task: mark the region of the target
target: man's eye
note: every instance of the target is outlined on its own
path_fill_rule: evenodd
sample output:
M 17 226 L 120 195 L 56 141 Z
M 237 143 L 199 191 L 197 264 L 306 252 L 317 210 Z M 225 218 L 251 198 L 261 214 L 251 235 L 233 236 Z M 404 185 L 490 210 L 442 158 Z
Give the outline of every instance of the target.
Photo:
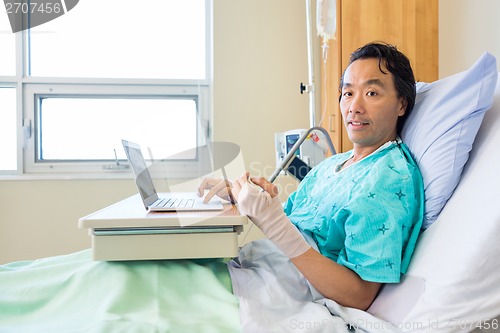
M 352 95 L 352 93 L 350 92 L 344 92 L 343 95 L 344 97 L 348 97 Z
M 375 96 L 378 94 L 375 92 L 371 91 L 366 94 L 369 96 Z

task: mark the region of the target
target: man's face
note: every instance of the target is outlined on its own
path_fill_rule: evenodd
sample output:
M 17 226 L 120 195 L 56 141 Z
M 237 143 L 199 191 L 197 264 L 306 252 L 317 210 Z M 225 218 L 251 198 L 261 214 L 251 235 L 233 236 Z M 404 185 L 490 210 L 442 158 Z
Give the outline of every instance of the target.
M 395 139 L 397 133 L 396 128 L 398 117 L 404 115 L 406 104 L 404 98 L 398 96 L 394 83 L 393 77 L 382 62 L 382 68 L 386 74 L 382 73 L 379 68 L 379 62 L 377 58 L 358 59 L 350 64 L 344 74 L 340 107 L 347 133 L 355 148 L 362 148 L 371 152 L 375 150 L 386 142 Z

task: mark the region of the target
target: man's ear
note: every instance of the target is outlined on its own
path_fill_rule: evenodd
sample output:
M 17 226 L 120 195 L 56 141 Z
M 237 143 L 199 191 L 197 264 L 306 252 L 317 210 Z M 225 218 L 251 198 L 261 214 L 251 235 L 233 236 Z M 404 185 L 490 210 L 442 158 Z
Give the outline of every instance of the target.
M 405 98 L 401 97 L 401 107 L 398 114 L 399 116 L 403 116 L 406 112 L 406 111 L 408 104 L 407 100 Z

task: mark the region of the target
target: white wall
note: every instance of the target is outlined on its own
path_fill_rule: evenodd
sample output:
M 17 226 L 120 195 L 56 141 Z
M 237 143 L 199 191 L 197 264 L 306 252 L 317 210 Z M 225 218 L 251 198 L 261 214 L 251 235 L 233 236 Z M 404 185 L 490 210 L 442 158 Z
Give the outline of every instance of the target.
M 214 55 L 214 99 L 215 141 L 232 141 L 240 146 L 247 166 L 252 173 L 260 173 L 270 177 L 275 163 L 274 148 L 274 133 L 291 129 L 309 127 L 308 97 L 299 93 L 300 82 L 307 83 L 306 19 L 304 0 L 243 1 L 215 0 L 214 17 L 215 50 Z
M 214 102 L 215 140 L 233 142 L 240 145 L 247 167 L 252 173 L 269 176 L 274 164 L 273 132 L 291 129 L 309 127 L 308 106 L 308 97 L 299 93 L 299 82 L 307 82 L 307 62 L 305 24 L 305 2 L 301 0 L 256 0 L 248 1 L 226 0 L 214 0 Z M 0 180 L 0 263 L 67 253 L 88 248 L 91 242 L 86 231 L 77 228 L 78 218 L 111 204 L 136 192 L 132 179 L 122 180 Z M 440 0 L 440 77 L 445 76 L 467 69 L 483 51 L 488 51 L 500 59 L 500 23 L 494 15 L 500 12 L 500 0 Z M 26 196 L 39 199 L 34 203 L 27 204 Z
M 90 238 L 86 230 L 77 228 L 78 219 L 137 192 L 132 179 L 126 180 L 62 180 L 58 181 L 40 180 L 0 180 L 0 263 L 17 260 L 32 259 L 72 252 L 90 247 Z
M 482 53 L 487 51 L 496 57 L 500 68 L 500 21 L 498 15 L 500 12 L 500 0 L 439 0 L 439 76 L 442 78 L 464 70 L 471 66 Z

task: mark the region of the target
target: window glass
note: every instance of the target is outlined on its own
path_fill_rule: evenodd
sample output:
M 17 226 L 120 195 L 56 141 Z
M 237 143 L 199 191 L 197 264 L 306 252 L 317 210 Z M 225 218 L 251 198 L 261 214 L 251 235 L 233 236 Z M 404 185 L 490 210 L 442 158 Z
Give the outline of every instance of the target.
M 14 88 L 0 87 L 0 142 L 2 142 L 2 151 L 0 155 L 0 170 L 17 170 L 17 154 L 16 121 L 16 92 Z
M 143 78 L 184 79 L 206 79 L 205 0 L 150 0 L 146 1 L 126 0 L 84 0 L 60 18 L 30 29 L 30 72 L 31 76 L 52 77 Z
M 0 16 L 0 56 L 0 76 L 14 76 L 16 68 L 15 59 L 15 34 L 12 32 L 8 17 L 5 13 L 1 13 Z
M 37 120 L 37 126 L 39 130 L 37 134 L 37 156 L 39 162 L 69 161 L 88 160 L 86 161 L 114 160 L 115 156 L 122 161 L 126 158 L 121 142 L 122 139 L 138 143 L 151 155 L 144 158 L 166 159 L 177 153 L 196 148 L 198 123 L 197 114 L 197 103 L 193 98 L 171 99 L 115 98 L 88 98 L 40 98 Z M 183 156 L 183 158 L 195 158 L 195 156 Z

